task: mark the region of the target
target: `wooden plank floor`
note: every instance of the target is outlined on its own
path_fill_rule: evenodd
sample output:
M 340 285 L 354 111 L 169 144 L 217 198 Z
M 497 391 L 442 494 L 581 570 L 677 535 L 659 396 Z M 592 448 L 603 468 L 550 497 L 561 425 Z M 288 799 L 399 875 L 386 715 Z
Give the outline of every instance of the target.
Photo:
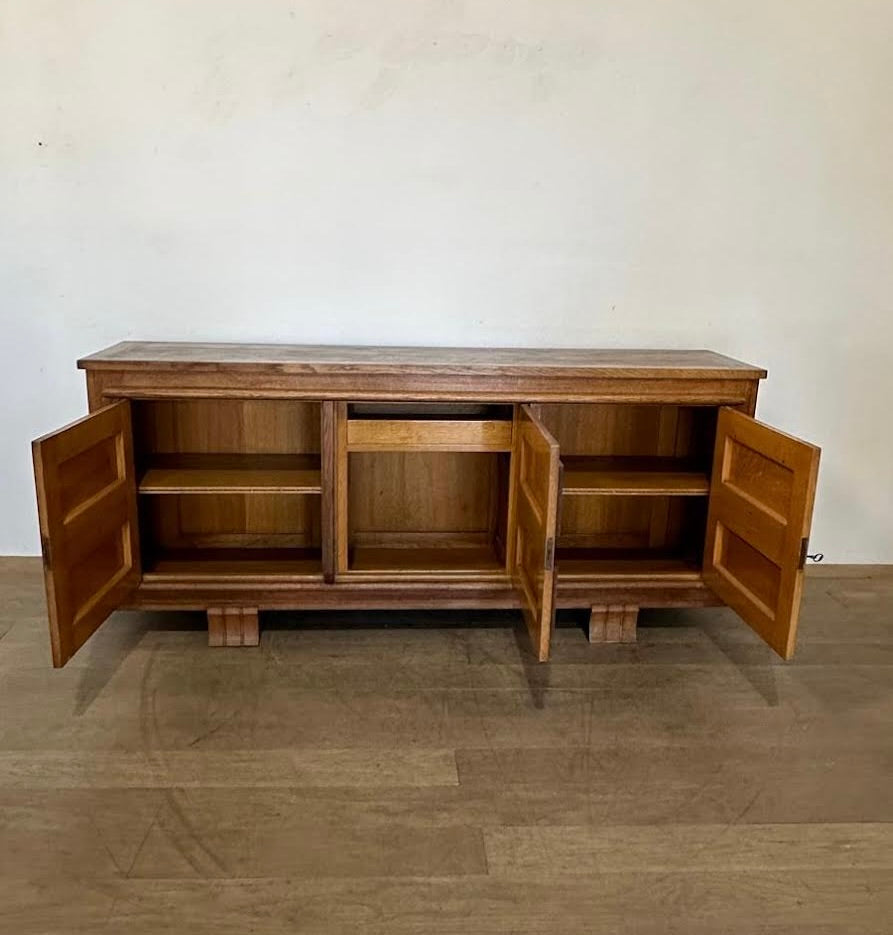
M 51 670 L 39 561 L 0 559 L 0 933 L 218 934 L 292 933 L 637 933 L 889 934 L 893 926 L 893 577 L 809 579 L 797 657 L 784 665 L 726 610 L 652 613 L 644 617 L 639 645 L 590 647 L 572 619 L 558 629 L 549 666 L 535 664 L 507 614 L 308 614 L 267 617 L 259 649 L 208 650 L 200 615 L 117 614 L 64 670 Z

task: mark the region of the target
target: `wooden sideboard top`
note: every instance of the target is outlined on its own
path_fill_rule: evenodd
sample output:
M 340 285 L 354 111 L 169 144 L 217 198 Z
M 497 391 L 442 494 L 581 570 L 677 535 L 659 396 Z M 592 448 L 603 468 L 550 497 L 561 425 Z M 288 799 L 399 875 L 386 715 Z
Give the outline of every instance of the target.
M 266 369 L 284 373 L 342 374 L 354 372 L 414 375 L 472 372 L 488 376 L 528 376 L 551 373 L 578 377 L 685 378 L 760 379 L 766 377 L 766 370 L 708 350 L 487 348 L 337 346 L 313 345 L 124 341 L 79 360 L 78 367 L 89 370 L 247 370 Z

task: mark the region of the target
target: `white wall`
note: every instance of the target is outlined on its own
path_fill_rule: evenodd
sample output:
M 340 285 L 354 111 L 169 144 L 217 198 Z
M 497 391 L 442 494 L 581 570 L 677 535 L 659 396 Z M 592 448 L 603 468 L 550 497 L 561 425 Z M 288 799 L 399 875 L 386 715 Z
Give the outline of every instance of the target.
M 312 0 L 0 0 L 0 393 L 0 553 L 34 553 L 38 545 L 28 441 L 84 412 L 85 393 L 75 357 L 124 338 L 435 344 L 708 347 L 769 367 L 757 414 L 825 447 L 813 542 L 831 561 L 893 561 L 893 436 L 888 408 L 893 392 L 893 121 L 891 115 L 893 4 L 886 0 Z

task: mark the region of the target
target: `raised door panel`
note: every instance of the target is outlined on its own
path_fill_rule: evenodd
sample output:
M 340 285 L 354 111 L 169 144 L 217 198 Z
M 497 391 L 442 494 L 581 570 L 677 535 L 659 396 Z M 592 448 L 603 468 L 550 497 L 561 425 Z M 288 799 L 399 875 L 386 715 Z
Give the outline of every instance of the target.
M 820 451 L 817 447 L 765 425 L 740 412 L 723 407 L 718 418 L 703 569 L 705 583 L 732 608 L 785 660 L 793 655 L 802 590 L 803 571 L 811 523 Z
M 69 660 L 115 608 L 124 603 L 140 581 L 140 561 L 130 404 L 124 400 L 97 411 L 59 431 L 34 441 L 32 447 L 47 595 L 49 623 L 54 666 L 62 666 Z
M 541 662 L 548 658 L 554 615 L 554 599 L 555 581 L 554 560 L 560 481 L 559 446 L 528 406 L 522 406 L 518 421 L 514 455 L 517 459 L 515 514 L 515 547 L 512 554 L 512 579 L 522 601 L 522 608 L 534 651 Z

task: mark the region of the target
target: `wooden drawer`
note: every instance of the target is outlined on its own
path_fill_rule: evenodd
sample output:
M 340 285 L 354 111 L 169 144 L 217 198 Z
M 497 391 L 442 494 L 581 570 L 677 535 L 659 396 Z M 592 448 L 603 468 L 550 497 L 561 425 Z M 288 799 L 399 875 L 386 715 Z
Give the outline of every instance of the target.
M 349 451 L 444 451 L 491 452 L 510 451 L 512 446 L 512 422 L 506 420 L 374 419 L 348 420 L 347 429 L 347 447 Z

